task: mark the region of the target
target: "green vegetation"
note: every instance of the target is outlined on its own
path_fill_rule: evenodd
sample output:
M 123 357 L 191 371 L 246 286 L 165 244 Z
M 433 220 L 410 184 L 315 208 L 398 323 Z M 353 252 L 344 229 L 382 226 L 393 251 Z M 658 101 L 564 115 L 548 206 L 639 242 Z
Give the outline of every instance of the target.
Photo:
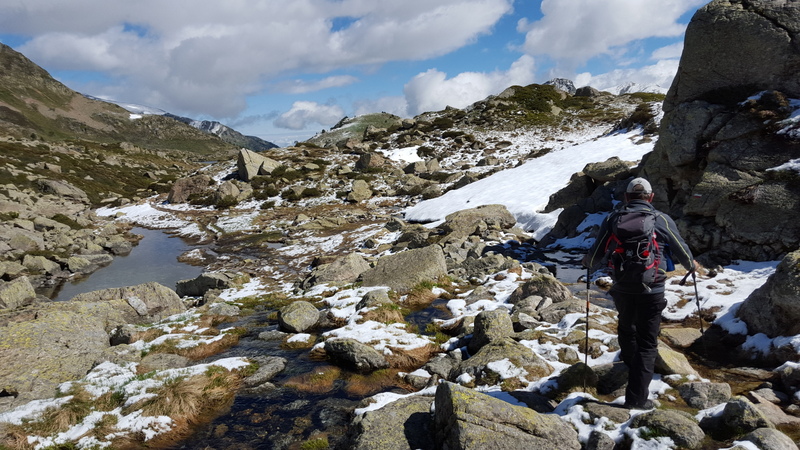
M 640 100 L 644 102 L 663 102 L 666 96 L 665 94 L 655 93 L 636 92 L 638 93 L 624 94 L 631 98 Z
M 327 438 L 324 437 L 322 438 L 311 439 L 301 444 L 300 450 L 323 450 L 329 448 L 329 442 Z
M 19 217 L 19 213 L 15 212 L 3 212 L 5 213 L 0 213 L 0 222 L 9 221 L 16 219 Z
M 66 153 L 55 153 L 48 145 L 31 147 L 14 142 L 0 142 L 0 180 L 0 184 L 12 184 L 21 190 L 28 189 L 39 190 L 39 185 L 27 175 L 31 174 L 42 179 L 55 179 L 64 181 L 84 191 L 94 206 L 100 206 L 102 200 L 110 194 L 108 189 L 113 189 L 113 193 L 129 198 L 147 191 L 153 180 L 144 176 L 145 168 L 155 166 L 168 173 L 174 178 L 177 174 L 195 166 L 186 164 L 183 168 L 174 167 L 175 162 L 184 159 L 179 157 L 172 159 L 170 155 L 141 150 L 124 150 L 119 143 L 106 145 L 87 141 L 70 141 L 67 145 L 71 150 Z M 58 165 L 61 169 L 61 173 L 55 173 L 45 168 L 43 162 Z M 12 167 L 16 169 L 12 171 L 7 168 Z

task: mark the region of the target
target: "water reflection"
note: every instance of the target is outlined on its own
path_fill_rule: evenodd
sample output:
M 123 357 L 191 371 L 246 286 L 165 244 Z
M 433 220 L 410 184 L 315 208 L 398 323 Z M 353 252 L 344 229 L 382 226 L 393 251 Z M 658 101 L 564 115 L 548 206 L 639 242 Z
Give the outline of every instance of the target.
M 172 236 L 164 231 L 135 227 L 130 231 L 144 237 L 132 250 L 130 255 L 115 257 L 109 265 L 99 269 L 86 278 L 66 282 L 51 298 L 56 301 L 64 301 L 82 293 L 103 289 L 137 285 L 149 282 L 156 282 L 173 289 L 178 281 L 198 277 L 204 268 L 181 263 L 176 259 L 183 253 L 197 247 L 189 244 L 181 238 Z

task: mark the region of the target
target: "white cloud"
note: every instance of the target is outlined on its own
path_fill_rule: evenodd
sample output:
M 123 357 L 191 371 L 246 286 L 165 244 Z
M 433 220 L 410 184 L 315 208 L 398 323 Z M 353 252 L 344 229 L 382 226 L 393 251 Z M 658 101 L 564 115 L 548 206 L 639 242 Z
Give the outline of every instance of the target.
M 146 100 L 164 109 L 179 112 L 205 114 L 218 118 L 236 116 L 246 107 L 245 97 L 262 91 L 271 78 L 292 73 L 325 73 L 335 70 L 402 60 L 422 60 L 443 55 L 474 42 L 479 36 L 489 33 L 497 21 L 513 9 L 513 0 L 408 0 L 401 2 L 393 0 L 241 0 L 230 2 L 187 0 L 69 0 L 27 0 L 23 2 L 0 3 L 0 28 L 3 32 L 34 37 L 19 48 L 26 56 L 51 70 L 100 70 L 115 83 L 92 94 Z M 346 27 L 334 29 L 334 18 L 350 17 Z M 329 78 L 325 80 L 342 83 L 342 79 Z
M 327 77 L 321 80 L 310 82 L 302 80 L 296 80 L 275 84 L 272 90 L 279 92 L 293 94 L 300 94 L 312 92 L 334 87 L 340 87 L 355 83 L 359 80 L 355 76 L 342 75 Z
M 574 82 L 576 87 L 591 86 L 598 89 L 603 90 L 630 82 L 634 82 L 643 85 L 658 85 L 664 88 L 669 88 L 677 71 L 679 61 L 675 59 L 659 61 L 655 64 L 639 68 L 621 69 L 617 69 L 607 73 L 596 75 L 587 72 L 576 75 Z
M 315 102 L 305 101 L 298 101 L 293 104 L 290 110 L 280 115 L 273 123 L 276 127 L 297 130 L 301 130 L 309 128 L 313 124 L 318 124 L 326 127 L 337 123 L 345 114 L 343 109 L 336 105 L 323 105 Z
M 530 55 L 547 55 L 558 61 L 562 65 L 576 67 L 595 56 L 620 54 L 619 46 L 623 46 L 637 40 L 652 37 L 679 37 L 685 30 L 685 25 L 678 23 L 679 18 L 688 11 L 706 2 L 706 0 L 665 0 L 653 1 L 631 0 L 543 0 L 541 6 L 543 18 L 535 22 L 521 21 L 518 26 L 518 30 L 527 34 L 523 49 Z
M 651 58 L 652 60 L 675 59 L 680 58 L 682 53 L 684 44 L 682 40 L 680 42 L 657 49 L 652 53 Z
M 524 55 L 514 62 L 508 71 L 497 71 L 489 73 L 465 72 L 459 74 L 452 78 L 448 79 L 446 74 L 435 69 L 431 69 L 416 76 L 405 85 L 404 91 L 408 105 L 409 114 L 414 115 L 427 111 L 433 111 L 440 110 L 447 106 L 462 108 L 491 95 L 497 94 L 511 85 L 526 85 L 532 83 L 534 78 L 534 58 Z
M 379 112 L 384 112 L 396 115 L 402 117 L 408 116 L 408 104 L 405 98 L 400 96 L 394 96 L 390 97 L 382 97 L 375 100 L 363 100 L 354 102 L 355 112 L 355 116 L 371 113 Z

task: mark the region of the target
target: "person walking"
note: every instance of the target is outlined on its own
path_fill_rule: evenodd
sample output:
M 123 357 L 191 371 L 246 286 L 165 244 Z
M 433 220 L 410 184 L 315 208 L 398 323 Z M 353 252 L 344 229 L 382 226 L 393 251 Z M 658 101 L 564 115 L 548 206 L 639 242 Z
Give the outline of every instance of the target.
M 653 377 L 662 312 L 666 308 L 665 287 L 667 267 L 672 267 L 668 252 L 688 270 L 695 270 L 696 263 L 689 248 L 680 235 L 672 218 L 651 206 L 654 195 L 650 184 L 645 178 L 635 178 L 627 185 L 624 205 L 608 215 L 601 225 L 596 240 L 583 260 L 583 266 L 594 272 L 607 263 L 614 269 L 614 283 L 609 291 L 618 312 L 618 336 L 620 348 L 620 359 L 627 365 L 629 372 L 624 404 L 625 408 L 642 409 L 652 409 L 655 403 L 648 399 L 650 383 Z M 654 236 L 648 247 L 640 243 L 639 257 L 650 261 L 637 265 L 628 265 L 626 270 L 617 266 L 624 263 L 625 254 L 619 234 L 624 223 L 643 222 L 650 225 L 648 233 Z

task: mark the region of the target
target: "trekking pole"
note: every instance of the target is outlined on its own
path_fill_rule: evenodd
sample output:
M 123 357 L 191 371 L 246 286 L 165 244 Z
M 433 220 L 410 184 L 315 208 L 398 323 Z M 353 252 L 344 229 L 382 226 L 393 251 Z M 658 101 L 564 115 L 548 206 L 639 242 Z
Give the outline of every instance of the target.
M 588 365 L 589 327 L 589 316 L 590 294 L 590 268 L 587 268 L 586 281 L 586 288 L 587 292 L 586 297 L 586 325 L 585 348 L 585 355 L 584 364 L 585 362 L 583 381 L 583 392 L 586 393 L 586 381 L 588 369 Z
M 700 325 L 701 337 L 704 333 L 701 313 L 701 309 L 698 289 L 696 279 L 696 272 L 693 267 L 683 278 L 678 285 L 684 286 L 689 276 L 691 275 L 694 286 L 696 300 L 697 310 Z
M 708 354 L 704 338 L 704 334 L 703 319 L 702 320 L 700 301 L 696 278 L 696 271 L 693 267 L 683 278 L 678 285 L 684 286 L 686 282 L 687 278 L 691 275 L 694 286 L 698 317 L 701 334 L 700 338 L 703 344 L 703 351 L 706 357 L 708 357 Z

